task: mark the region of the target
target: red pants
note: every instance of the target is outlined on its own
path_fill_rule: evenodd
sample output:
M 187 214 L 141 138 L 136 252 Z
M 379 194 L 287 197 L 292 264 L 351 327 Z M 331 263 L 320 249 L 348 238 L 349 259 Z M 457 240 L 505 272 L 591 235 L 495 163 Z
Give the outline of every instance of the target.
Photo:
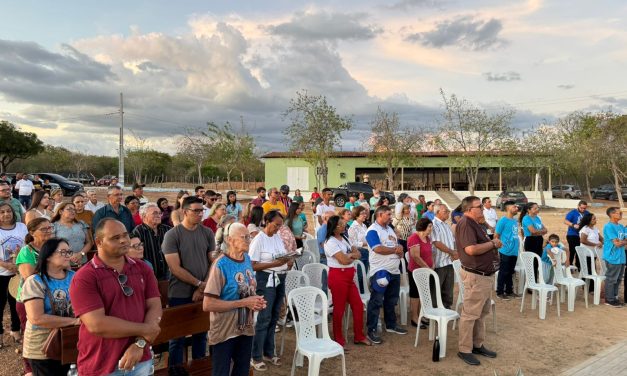
M 25 307 L 23 303 L 18 301 L 17 303 L 16 301 L 16 309 L 18 313 L 18 315 L 20 319 L 20 324 L 22 335 L 25 331 L 25 329 L 27 318 Z M 32 371 L 32 369 L 27 359 L 23 358 L 24 370 L 24 374 L 33 372 Z
M 333 330 L 334 340 L 344 347 L 346 341 L 343 335 L 342 326 L 346 303 L 349 304 L 353 313 L 353 319 L 354 341 L 357 342 L 365 340 L 365 336 L 363 332 L 363 304 L 356 285 L 353 279 L 356 272 L 354 268 L 337 268 L 329 267 L 328 286 L 332 292 L 333 310 Z

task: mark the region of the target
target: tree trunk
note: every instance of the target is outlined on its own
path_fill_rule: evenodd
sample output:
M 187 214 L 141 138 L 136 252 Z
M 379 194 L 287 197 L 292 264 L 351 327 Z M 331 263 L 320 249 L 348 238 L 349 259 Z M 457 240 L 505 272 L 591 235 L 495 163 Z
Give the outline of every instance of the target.
M 615 190 L 616 190 L 619 207 L 622 208 L 624 207 L 624 204 L 622 196 L 621 184 L 620 177 L 620 173 L 616 165 L 614 160 L 612 160 L 611 163 L 611 169 L 614 179 Z
M 201 185 L 202 183 L 202 173 L 201 168 L 202 170 L 202 164 L 200 163 L 197 164 L 198 180 L 198 184 Z
M 326 160 L 322 160 L 320 163 L 322 167 L 322 176 L 323 184 L 325 188 L 328 186 L 328 173 Z
M 229 170 L 226 171 L 227 175 L 227 185 L 229 190 L 231 190 L 232 189 L 231 184 L 231 171 Z
M 595 201 L 594 200 L 591 193 L 590 182 L 590 175 L 589 170 L 585 168 L 585 173 L 586 191 L 588 196 L 591 203 Z
M 468 179 L 469 187 L 468 185 L 469 191 L 469 192 L 471 196 L 475 194 L 475 189 L 476 179 L 472 168 L 466 168 L 466 172 Z
M 389 165 L 388 163 L 387 174 L 387 180 L 388 190 L 393 192 L 394 190 L 394 175 L 393 168 L 390 163 Z
M 240 172 L 241 180 L 241 189 L 244 190 L 245 190 L 244 173 L 242 172 Z
M 540 196 L 541 204 L 542 207 L 546 206 L 546 202 L 544 194 L 542 176 L 541 171 L 543 170 L 538 170 L 537 174 L 538 178 L 538 188 L 540 192 Z

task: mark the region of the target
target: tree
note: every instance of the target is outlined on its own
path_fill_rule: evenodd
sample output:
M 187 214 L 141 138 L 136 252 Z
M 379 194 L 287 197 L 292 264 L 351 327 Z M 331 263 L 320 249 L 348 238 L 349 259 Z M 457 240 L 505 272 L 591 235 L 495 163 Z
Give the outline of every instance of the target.
M 627 178 L 627 115 L 617 115 L 613 114 L 599 122 L 599 131 L 597 135 L 597 146 L 598 144 L 601 157 L 601 162 L 608 166 L 612 174 L 615 188 L 620 208 L 625 206 L 622 197 L 622 186 Z
M 540 201 L 541 206 L 546 206 L 546 201 L 544 191 L 543 173 L 559 159 L 555 157 L 559 155 L 566 149 L 564 144 L 559 137 L 559 130 L 551 126 L 541 126 L 526 133 L 524 137 L 520 140 L 519 149 L 518 149 L 520 158 L 524 158 L 525 164 L 534 168 L 538 181 L 538 186 L 537 188 L 540 192 Z M 547 140 L 554 140 L 548 143 Z
M 382 163 L 386 166 L 386 171 L 387 189 L 394 190 L 394 178 L 399 168 L 404 166 L 418 163 L 418 158 L 415 153 L 420 148 L 422 135 L 417 129 L 402 129 L 400 123 L 398 115 L 396 112 L 389 113 L 379 108 L 372 123 L 370 140 L 367 147 L 371 157 L 368 157 L 375 162 Z
M 284 119 L 289 118 L 290 124 L 283 132 L 287 139 L 287 143 L 291 152 L 298 153 L 316 169 L 316 182 L 320 187 L 320 177 L 322 177 L 323 185 L 327 187 L 328 177 L 328 168 L 327 163 L 331 154 L 340 144 L 342 132 L 350 130 L 353 126 L 353 121 L 351 117 L 343 117 L 337 114 L 335 107 L 328 104 L 325 96 L 318 96 L 310 95 L 305 91 L 296 92 L 296 97 L 291 99 L 289 107 L 283 114 Z
M 11 162 L 17 159 L 24 159 L 37 154 L 44 150 L 44 145 L 42 141 L 38 139 L 37 135 L 34 133 L 20 131 L 15 125 L 7 121 L 0 121 L 0 172 L 5 172 Z
M 455 163 L 464 170 L 468 179 L 470 193 L 474 194 L 479 170 L 485 160 L 496 152 L 503 150 L 502 146 L 510 142 L 512 134 L 511 121 L 514 114 L 514 110 L 504 110 L 491 114 L 473 105 L 464 99 L 459 99 L 454 93 L 447 98 L 443 90 L 441 90 L 444 105 L 443 120 L 440 125 L 438 132 L 433 141 L 436 147 L 454 156 Z
M 198 184 L 203 184 L 202 173 L 202 169 L 209 159 L 210 155 L 210 141 L 202 130 L 189 128 L 183 136 L 178 141 L 178 153 L 183 156 L 195 165 L 198 175 Z

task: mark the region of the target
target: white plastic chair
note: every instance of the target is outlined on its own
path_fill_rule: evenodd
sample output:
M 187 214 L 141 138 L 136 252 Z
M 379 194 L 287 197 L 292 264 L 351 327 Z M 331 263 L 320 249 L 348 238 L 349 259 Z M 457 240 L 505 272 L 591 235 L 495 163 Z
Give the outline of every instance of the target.
M 326 273 L 327 284 L 328 284 L 328 276 L 329 270 L 328 266 L 320 263 L 311 263 L 303 266 L 302 270 L 309 278 L 310 282 L 310 286 L 318 288 L 324 291 L 323 286 L 323 277 Z M 329 312 L 333 312 L 331 293 L 327 286 L 327 304 L 326 306 Z M 316 305 L 317 312 L 322 312 L 322 307 L 320 301 Z
M 302 270 L 303 267 L 307 264 L 315 263 L 317 262 L 314 255 L 310 251 L 306 250 L 303 250 L 301 256 L 300 256 L 295 259 L 294 268 L 298 270 Z
M 308 240 L 315 239 L 315 236 L 309 233 L 305 232 L 303 232 L 303 234 L 305 238 L 305 240 Z
M 605 275 L 597 275 L 596 271 L 596 267 L 592 267 L 590 273 L 587 263 L 589 257 L 591 260 L 591 265 L 595 266 L 595 255 L 587 246 L 576 246 L 576 250 L 580 264 L 580 272 L 579 276 L 585 283 L 585 293 L 587 296 L 589 289 L 589 281 L 594 281 L 594 298 L 593 303 L 598 306 L 600 303 L 601 283 L 606 279 Z
M 309 239 L 305 240 L 304 245 L 305 250 L 311 252 L 314 257 L 316 263 L 320 263 L 320 253 L 317 239 L 313 238 L 315 239 Z
M 304 287 L 309 286 L 309 278 L 304 272 L 297 270 L 291 270 L 287 272 L 285 283 L 285 293 L 287 297 L 291 291 L 299 287 Z M 286 327 L 286 323 L 283 323 L 281 332 L 282 332 L 281 344 L 280 355 L 282 356 L 284 352 L 284 348 Z M 297 317 L 293 316 L 294 323 Z M 321 321 L 319 315 L 318 317 Z
M 576 287 L 584 287 L 585 291 L 585 282 L 580 279 L 568 275 L 568 270 L 562 263 L 566 257 L 566 252 L 561 251 L 556 255 L 556 259 L 561 261 L 556 263 L 553 267 L 555 277 L 554 279 L 554 283 L 561 286 L 567 290 L 568 300 L 568 311 L 573 313 L 576 296 Z M 583 292 L 586 308 L 588 308 L 588 295 L 586 291 Z M 564 301 L 564 294 L 563 290 L 561 296 Z
M 520 235 L 518 236 L 519 242 L 519 247 L 518 256 L 514 271 L 518 281 L 518 284 L 513 286 L 516 286 L 516 293 L 521 294 L 523 293 L 525 278 L 525 271 L 524 266 L 520 257 L 520 256 L 524 251 L 524 239 Z
M 296 335 L 296 347 L 292 364 L 291 375 L 295 374 L 296 363 L 298 355 L 305 355 L 309 360 L 309 365 L 308 376 L 317 376 L 320 372 L 320 364 L 322 360 L 340 355 L 342 358 L 342 375 L 345 376 L 346 372 L 344 349 L 336 342 L 330 339 L 327 320 L 322 320 L 321 325 L 321 334 L 319 338 L 316 332 L 316 319 L 315 304 L 320 298 L 323 303 L 322 317 L 326 317 L 327 313 L 327 298 L 323 291 L 314 287 L 309 286 L 297 288 L 291 291 L 288 296 L 289 308 L 294 318 L 298 313 L 299 321 L 295 323 Z
M 453 266 L 455 277 L 455 279 L 458 284 L 458 293 L 457 300 L 455 306 L 455 311 L 461 314 L 461 309 L 463 305 L 464 287 L 460 272 L 461 268 L 461 260 L 453 260 Z M 495 301 L 491 298 L 491 307 L 493 318 L 493 322 L 494 332 L 497 332 L 496 307 Z M 454 321 L 452 329 L 455 330 L 456 326 L 457 320 Z
M 370 299 L 370 292 L 368 286 L 368 278 L 366 272 L 365 265 L 359 260 L 354 260 L 353 265 L 356 270 L 354 277 L 354 282 L 357 287 L 362 302 L 364 306 L 364 311 L 366 311 L 369 299 Z M 351 310 L 349 305 L 347 304 L 345 309 L 344 324 L 344 337 L 347 338 L 348 334 L 348 323 L 350 319 Z M 361 285 L 360 284 L 357 270 L 361 270 L 363 277 Z M 363 293 L 360 291 L 363 289 Z
M 539 281 L 544 281 L 542 270 L 542 262 L 539 256 L 532 252 L 524 252 L 519 255 L 522 260 L 525 270 L 525 283 L 522 295 L 520 312 L 523 313 L 524 302 L 527 288 L 532 291 L 532 309 L 535 309 L 537 296 L 539 295 L 539 318 L 544 320 L 546 316 L 547 298 L 549 292 L 555 292 L 558 294 L 557 305 L 557 313 L 560 318 L 560 305 L 559 290 L 556 286 L 548 284 L 536 282 L 536 272 L 539 277 Z M 536 260 L 538 264 L 537 270 L 534 270 L 534 260 Z
M 403 326 L 407 325 L 407 315 L 409 307 L 409 282 L 407 272 L 407 263 L 405 258 L 401 258 L 401 271 L 400 280 L 399 301 L 400 321 Z
M 447 328 L 448 322 L 459 318 L 458 312 L 444 308 L 441 298 L 439 278 L 436 272 L 428 268 L 418 268 L 413 271 L 412 275 L 417 286 L 421 303 L 421 308 L 418 319 L 418 323 L 424 317 L 430 320 L 429 331 L 429 340 L 434 340 L 434 323 L 437 322 L 440 347 L 440 358 L 444 358 L 446 353 L 447 333 Z M 434 277 L 435 283 L 437 304 L 435 308 L 431 299 L 431 294 L 429 281 L 430 277 Z M 420 327 L 416 327 L 415 347 L 418 346 Z
M 599 261 L 600 269 L 601 271 L 599 275 L 605 276 L 607 269 L 607 267 L 604 261 L 603 256 L 603 252 L 602 248 L 598 247 L 594 247 L 593 251 Z

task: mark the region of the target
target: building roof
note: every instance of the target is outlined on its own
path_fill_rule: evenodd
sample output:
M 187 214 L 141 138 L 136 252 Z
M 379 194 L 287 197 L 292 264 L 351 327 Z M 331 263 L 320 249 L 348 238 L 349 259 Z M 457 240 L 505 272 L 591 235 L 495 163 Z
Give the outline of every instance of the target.
M 355 151 L 339 151 L 331 153 L 330 158 L 366 158 L 372 156 L 373 153 L 369 152 Z M 423 152 L 414 152 L 413 154 L 417 157 L 441 157 L 456 156 L 464 154 L 464 152 L 455 152 L 433 151 L 427 151 Z M 262 156 L 261 158 L 303 158 L 303 153 L 299 152 L 271 152 Z M 516 153 L 500 151 L 489 152 L 489 155 L 496 156 L 514 156 Z M 474 154 L 474 152 L 468 152 L 468 154 Z

